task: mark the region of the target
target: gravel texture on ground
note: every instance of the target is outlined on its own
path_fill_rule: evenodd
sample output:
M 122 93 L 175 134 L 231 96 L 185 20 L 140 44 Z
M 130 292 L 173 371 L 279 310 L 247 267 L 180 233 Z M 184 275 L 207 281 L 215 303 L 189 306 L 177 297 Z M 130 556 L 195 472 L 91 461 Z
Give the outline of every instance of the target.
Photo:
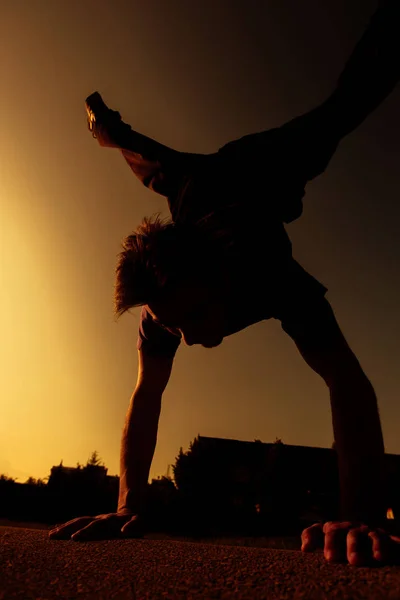
M 173 599 L 217 599 L 316 600 L 345 599 L 400 600 L 400 566 L 388 566 L 376 568 L 364 567 L 358 568 L 343 564 L 328 565 L 321 552 L 305 554 L 297 550 L 281 550 L 212 543 L 177 541 L 167 539 L 111 540 L 81 543 L 68 540 L 49 540 L 47 530 L 0 527 L 0 600 L 19 599 L 28 600 L 79 599 L 92 600 L 124 599 L 130 600 L 168 598 Z

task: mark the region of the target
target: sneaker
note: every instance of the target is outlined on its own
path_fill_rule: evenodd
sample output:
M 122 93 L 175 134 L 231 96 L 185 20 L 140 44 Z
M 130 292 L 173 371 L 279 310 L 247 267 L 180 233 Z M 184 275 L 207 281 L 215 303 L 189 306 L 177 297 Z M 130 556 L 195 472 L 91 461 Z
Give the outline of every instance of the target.
M 126 130 L 131 128 L 122 121 L 120 113 L 109 109 L 98 92 L 95 92 L 86 98 L 85 104 L 87 115 L 88 128 L 94 138 L 97 139 L 100 145 L 106 147 L 120 147 L 121 134 L 126 132 Z

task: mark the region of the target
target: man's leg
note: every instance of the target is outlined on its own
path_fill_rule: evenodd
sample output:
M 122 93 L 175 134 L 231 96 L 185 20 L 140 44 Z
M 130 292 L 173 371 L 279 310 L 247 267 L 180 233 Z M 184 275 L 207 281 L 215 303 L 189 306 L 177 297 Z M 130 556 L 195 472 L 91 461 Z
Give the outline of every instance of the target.
M 372 17 L 368 26 L 355 48 L 338 81 L 336 88 L 329 98 L 319 106 L 279 127 L 263 132 L 247 135 L 237 140 L 230 142 L 220 149 L 219 154 L 234 165 L 236 175 L 244 173 L 250 184 L 254 180 L 268 191 L 276 174 L 281 186 L 285 187 L 290 182 L 304 186 L 309 181 L 321 174 L 327 167 L 342 138 L 358 127 L 385 99 L 395 87 L 399 80 L 400 72 L 400 0 L 384 0 Z M 269 184 L 264 186 L 265 178 Z
M 337 124 L 341 131 L 342 136 L 346 135 L 356 128 L 371 113 L 379 106 L 394 89 L 400 79 L 400 37 L 399 33 L 400 21 L 400 2 L 396 0 L 380 0 L 378 9 L 373 15 L 365 32 L 356 46 L 339 79 L 336 90 L 328 102 L 332 102 L 339 116 Z
M 121 120 L 121 116 L 118 112 L 109 109 L 102 99 L 99 93 L 95 92 L 86 99 L 86 107 L 88 115 L 88 124 L 90 130 L 101 146 L 119 149 L 132 171 L 143 185 L 155 192 L 169 198 L 175 198 L 182 184 L 184 177 L 199 161 L 204 160 L 204 155 L 177 151 L 146 136 L 132 129 L 130 125 Z
M 308 365 L 323 378 L 329 389 L 334 436 L 338 458 L 341 498 L 341 519 L 361 518 L 365 512 L 365 519 L 380 521 L 384 519 L 387 509 L 385 491 L 384 444 L 376 396 L 372 385 L 341 331 L 329 302 L 324 297 L 316 296 L 314 300 L 296 302 L 293 297 L 289 302 L 290 306 L 282 307 L 280 318 L 283 330 L 292 338 L 302 356 Z
M 336 88 L 329 98 L 320 106 L 306 114 L 294 119 L 282 127 L 281 131 L 293 137 L 296 159 L 301 161 L 308 181 L 319 175 L 325 170 L 341 139 L 356 129 L 387 97 L 395 89 L 400 77 L 400 2 L 396 0 L 384 0 L 372 17 L 367 28 L 356 46 L 339 78 Z

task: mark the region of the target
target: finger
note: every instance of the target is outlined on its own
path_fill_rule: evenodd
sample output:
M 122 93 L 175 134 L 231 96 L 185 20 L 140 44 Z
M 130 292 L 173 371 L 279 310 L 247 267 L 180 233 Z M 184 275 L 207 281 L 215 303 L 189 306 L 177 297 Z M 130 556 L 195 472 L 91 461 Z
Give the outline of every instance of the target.
M 394 542 L 399 543 L 400 543 L 400 537 L 398 536 L 393 535 L 389 535 L 389 536 Z
M 323 528 L 323 533 L 325 534 L 336 522 L 334 521 L 328 521 L 324 523 Z
M 308 552 L 312 551 L 317 548 L 322 548 L 324 539 L 322 528 L 322 523 L 316 523 L 311 526 L 303 530 L 301 536 L 301 540 L 302 544 L 301 547 L 301 551 Z
M 92 516 L 86 516 L 84 517 L 76 518 L 68 522 L 61 526 L 56 527 L 49 532 L 50 539 L 70 539 L 71 535 L 82 527 L 93 521 L 94 517 Z
M 361 526 L 350 530 L 347 536 L 347 557 L 349 564 L 356 566 L 362 566 L 370 563 L 372 558 L 372 549 L 373 543 L 372 539 L 368 534 L 368 526 Z
M 89 517 L 78 517 L 80 518 L 75 518 L 68 521 L 64 523 L 56 524 L 53 528 L 52 526 L 51 531 L 58 529 L 65 526 L 68 526 L 76 522 L 80 519 L 87 518 L 89 518 Z M 91 517 L 90 518 L 94 518 L 95 517 Z
M 138 538 L 144 536 L 144 526 L 142 521 L 136 515 L 128 521 L 121 529 L 121 534 L 122 532 L 123 537 L 133 537 Z
M 74 541 L 83 541 L 107 539 L 118 537 L 121 535 L 121 521 L 125 518 L 120 515 L 109 515 L 106 517 L 97 518 L 83 528 L 79 530 L 70 537 Z
M 327 561 L 332 562 L 346 562 L 346 539 L 351 526 L 346 523 L 337 523 L 335 527 L 333 526 L 325 533 L 324 548 L 324 556 Z
M 324 534 L 330 531 L 340 529 L 350 529 L 350 528 L 358 526 L 359 525 L 354 524 L 354 522 L 346 521 L 329 521 L 324 524 L 323 528 L 323 532 Z
M 372 541 L 372 554 L 374 559 L 380 562 L 387 562 L 390 556 L 391 542 L 390 536 L 385 532 L 380 530 L 369 531 L 368 535 Z

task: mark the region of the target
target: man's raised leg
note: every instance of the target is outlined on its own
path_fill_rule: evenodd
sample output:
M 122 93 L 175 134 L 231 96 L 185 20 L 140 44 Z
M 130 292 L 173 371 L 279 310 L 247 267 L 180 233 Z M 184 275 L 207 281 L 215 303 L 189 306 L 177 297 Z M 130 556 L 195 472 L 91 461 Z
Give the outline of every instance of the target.
M 288 146 L 292 143 L 293 157 L 302 164 L 302 169 L 308 181 L 319 175 L 325 170 L 341 139 L 357 128 L 387 97 L 395 89 L 400 77 L 400 0 L 384 0 L 372 17 L 367 28 L 353 51 L 340 76 L 335 90 L 326 101 L 312 111 L 290 121 L 281 128 L 282 133 L 286 133 Z

